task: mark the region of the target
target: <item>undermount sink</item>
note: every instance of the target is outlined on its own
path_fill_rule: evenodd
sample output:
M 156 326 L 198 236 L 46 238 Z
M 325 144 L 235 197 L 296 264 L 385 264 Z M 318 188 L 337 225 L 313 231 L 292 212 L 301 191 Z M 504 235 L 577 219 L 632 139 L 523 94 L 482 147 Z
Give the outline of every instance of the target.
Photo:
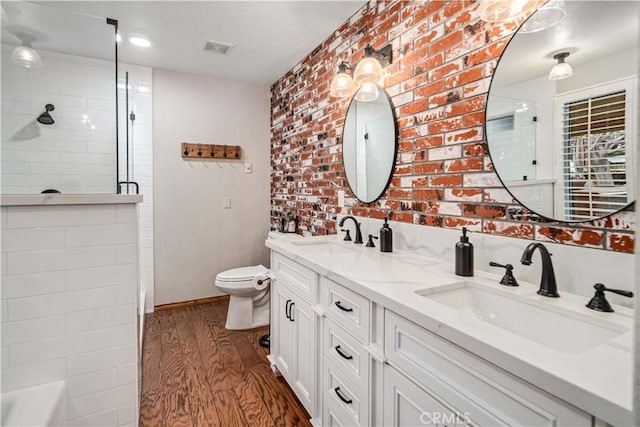
M 301 251 L 313 251 L 314 254 L 321 255 L 339 255 L 353 252 L 355 248 L 349 243 L 345 243 L 327 240 L 318 240 L 311 239 L 307 240 L 302 240 L 290 242 Z
M 564 311 L 559 307 L 549 306 L 544 302 L 521 295 L 510 295 L 505 291 L 494 289 L 488 286 L 473 282 L 462 282 L 444 286 L 416 291 L 416 293 L 430 300 L 457 310 L 462 316 L 472 316 L 482 321 L 530 340 L 562 352 L 573 354 L 580 353 L 605 343 L 629 331 L 624 326 L 568 310 Z

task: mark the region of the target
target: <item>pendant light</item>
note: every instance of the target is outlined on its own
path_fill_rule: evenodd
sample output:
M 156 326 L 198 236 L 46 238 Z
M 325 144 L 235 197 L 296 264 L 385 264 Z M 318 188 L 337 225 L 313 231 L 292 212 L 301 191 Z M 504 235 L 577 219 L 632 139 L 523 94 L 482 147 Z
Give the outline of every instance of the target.
M 527 13 L 535 9 L 538 0 L 481 0 L 480 7 L 480 16 L 483 21 L 493 23 L 497 23 L 506 21 Z
M 16 47 L 13 51 L 11 57 L 12 62 L 26 68 L 31 68 L 42 67 L 42 61 L 40 55 L 30 46 L 38 40 L 32 35 L 24 33 L 16 33 L 15 36 L 21 40 L 21 46 Z
M 569 52 L 562 52 L 553 56 L 553 59 L 557 60 L 557 64 L 552 68 L 548 76 L 549 80 L 559 80 L 567 78 L 572 76 L 573 72 L 572 68 L 569 64 L 564 61 L 569 56 Z
M 347 69 L 350 68 L 349 64 L 342 62 L 338 67 L 338 74 L 335 75 L 331 83 L 330 88 L 330 95 L 333 97 L 344 97 L 351 96 L 357 89 L 357 85 L 351 76 L 347 73 Z
M 340 63 L 337 73 L 332 80 L 330 87 L 330 95 L 334 97 L 345 97 L 350 96 L 355 92 L 355 99 L 364 102 L 370 102 L 377 99 L 379 95 L 378 85 L 383 86 L 383 71 L 382 67 L 391 64 L 392 47 L 390 43 L 378 50 L 373 49 L 370 45 L 366 45 L 364 56 L 357 65 L 353 73 L 353 77 L 346 71 L 352 69 L 350 65 L 344 61 Z

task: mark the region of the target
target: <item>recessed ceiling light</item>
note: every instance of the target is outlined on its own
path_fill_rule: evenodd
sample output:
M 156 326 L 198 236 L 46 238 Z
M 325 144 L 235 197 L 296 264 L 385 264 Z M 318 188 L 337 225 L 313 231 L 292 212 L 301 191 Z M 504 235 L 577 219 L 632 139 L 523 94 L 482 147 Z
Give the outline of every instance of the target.
M 150 47 L 151 45 L 151 41 L 149 37 L 145 35 L 137 33 L 130 33 L 129 36 L 129 42 L 136 46 L 141 47 Z

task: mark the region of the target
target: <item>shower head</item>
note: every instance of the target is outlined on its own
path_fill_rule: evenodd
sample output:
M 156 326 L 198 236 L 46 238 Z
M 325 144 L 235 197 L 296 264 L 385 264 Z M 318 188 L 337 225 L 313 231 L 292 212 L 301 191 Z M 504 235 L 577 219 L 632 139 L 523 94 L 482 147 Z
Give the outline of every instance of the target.
M 49 125 L 54 124 L 54 120 L 51 116 L 49 112 L 55 110 L 55 108 L 53 104 L 46 104 L 45 109 L 45 110 L 37 119 L 38 122 L 45 125 Z

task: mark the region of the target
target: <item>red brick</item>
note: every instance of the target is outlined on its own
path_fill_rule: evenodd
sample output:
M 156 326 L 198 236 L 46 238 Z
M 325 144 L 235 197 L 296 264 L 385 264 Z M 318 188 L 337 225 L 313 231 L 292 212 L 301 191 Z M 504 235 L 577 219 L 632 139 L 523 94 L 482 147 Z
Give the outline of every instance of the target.
M 508 42 L 507 40 L 500 40 L 484 48 L 469 54 L 465 56 L 464 61 L 466 67 L 470 67 L 492 59 L 497 58 L 501 55 Z
M 438 172 L 442 172 L 443 168 L 442 162 L 427 162 L 425 163 L 418 163 L 413 165 L 413 173 L 421 175 L 422 174 L 433 174 Z
M 401 59 L 401 63 L 403 67 L 409 68 L 420 62 L 428 57 L 429 52 L 426 47 L 414 50 L 414 52 L 409 55 L 407 55 Z
M 412 68 L 405 68 L 394 74 L 385 78 L 385 87 L 392 86 L 408 79 L 412 77 Z
M 484 66 L 475 66 L 477 67 L 470 68 L 463 71 L 445 79 L 444 87 L 447 89 L 454 87 L 460 86 L 473 81 L 483 78 L 483 74 Z
M 427 99 L 421 99 L 402 106 L 400 109 L 400 114 L 403 116 L 417 113 L 427 109 Z
M 463 124 L 468 127 L 471 126 L 480 125 L 484 123 L 485 112 L 483 111 L 467 114 L 463 117 Z
M 460 129 L 463 125 L 462 119 L 458 117 L 449 119 L 442 120 L 432 123 L 428 125 L 428 132 L 434 134 L 454 130 Z
M 442 190 L 430 189 L 413 189 L 413 195 L 414 199 L 419 200 L 442 200 Z
M 425 6 L 416 12 L 414 16 L 415 21 L 418 22 L 427 17 L 431 15 L 438 10 L 444 6 L 445 2 L 444 0 L 434 0 L 432 1 L 426 2 Z
M 432 187 L 456 187 L 462 185 L 462 174 L 447 174 L 441 175 L 433 176 L 429 178 L 429 185 Z
M 402 166 L 397 166 L 395 169 L 394 174 L 397 175 L 406 175 L 410 174 L 412 169 L 411 165 L 404 165 Z
M 413 213 L 409 213 L 403 212 L 404 213 L 393 212 L 392 216 L 392 220 L 395 221 L 399 222 L 412 223 L 413 221 Z
M 412 194 L 411 190 L 395 189 L 390 189 L 389 192 L 389 197 L 393 198 L 404 199 L 410 199 L 412 195 Z
M 414 98 L 424 97 L 429 96 L 442 91 L 443 89 L 443 81 L 437 81 L 418 88 L 414 90 Z
M 634 247 L 635 241 L 634 236 L 629 234 L 613 233 L 608 233 L 608 248 L 617 252 L 632 253 L 634 252 Z
M 478 171 L 482 170 L 483 164 L 483 159 L 478 157 L 475 158 L 458 159 L 447 161 L 445 169 L 446 172 L 457 172 Z
M 478 127 L 477 128 L 467 129 L 462 130 L 457 132 L 453 132 L 446 135 L 446 140 L 448 144 L 463 142 L 468 141 L 472 141 L 482 139 L 482 128 Z
M 442 146 L 443 144 L 443 139 L 442 135 L 432 135 L 434 136 L 429 136 L 416 139 L 414 143 L 415 148 L 421 149 Z
M 447 35 L 433 42 L 429 46 L 429 53 L 435 53 L 441 51 L 462 41 L 462 29 L 455 32 Z
M 429 80 L 432 81 L 438 80 L 446 76 L 456 72 L 460 70 L 460 65 L 455 62 L 450 62 L 429 72 Z
M 450 20 L 445 23 L 445 28 L 446 32 L 451 32 L 451 31 L 462 27 L 466 24 L 471 20 L 471 13 L 468 11 L 464 11 L 456 16 L 455 18 Z

